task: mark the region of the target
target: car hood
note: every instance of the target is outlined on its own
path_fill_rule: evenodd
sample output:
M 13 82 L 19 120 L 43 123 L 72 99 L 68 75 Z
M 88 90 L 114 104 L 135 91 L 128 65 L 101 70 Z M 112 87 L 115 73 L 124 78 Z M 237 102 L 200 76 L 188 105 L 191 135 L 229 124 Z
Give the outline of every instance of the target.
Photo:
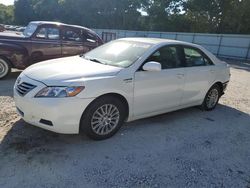
M 112 76 L 116 75 L 122 68 L 111 66 L 93 62 L 85 59 L 79 56 L 74 56 L 72 57 L 62 58 L 50 60 L 38 63 L 27 68 L 23 73 L 30 78 L 38 81 L 42 82 L 47 85 L 58 85 L 56 86 L 64 85 L 68 85 L 72 82 L 79 80 L 83 81 L 84 79 L 89 78 Z
M 0 39 L 22 39 L 26 38 L 22 33 L 8 32 L 3 32 L 1 33 L 0 34 Z

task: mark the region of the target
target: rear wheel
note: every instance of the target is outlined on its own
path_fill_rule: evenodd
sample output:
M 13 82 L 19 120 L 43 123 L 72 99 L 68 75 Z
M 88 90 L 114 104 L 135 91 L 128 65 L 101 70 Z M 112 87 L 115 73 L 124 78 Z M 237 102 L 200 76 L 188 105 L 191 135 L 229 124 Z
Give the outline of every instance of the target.
M 216 84 L 217 85 L 212 86 L 208 92 L 207 93 L 203 102 L 202 107 L 203 110 L 209 111 L 214 109 L 218 103 L 219 99 L 221 95 L 221 91 L 220 87 Z
M 87 108 L 82 117 L 81 122 L 81 128 L 88 137 L 95 140 L 101 140 L 106 139 L 114 135 L 120 128 L 124 122 L 125 118 L 126 110 L 125 105 L 117 98 L 110 96 L 106 96 L 100 98 L 95 101 Z
M 11 67 L 8 61 L 7 61 L 3 58 L 0 57 L 0 79 L 2 79 L 7 76 L 10 72 L 11 71 Z

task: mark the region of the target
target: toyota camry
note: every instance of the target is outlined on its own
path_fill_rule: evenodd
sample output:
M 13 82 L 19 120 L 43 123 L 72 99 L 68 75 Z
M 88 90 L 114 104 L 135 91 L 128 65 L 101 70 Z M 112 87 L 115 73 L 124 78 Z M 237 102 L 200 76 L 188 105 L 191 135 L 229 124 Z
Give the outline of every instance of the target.
M 21 73 L 16 82 L 14 88 L 14 97 L 17 111 L 25 121 L 31 124 L 54 132 L 68 134 L 76 134 L 82 131 L 88 136 L 93 139 L 99 140 L 108 138 L 112 136 L 118 131 L 125 121 L 131 121 L 193 106 L 199 106 L 206 111 L 214 109 L 225 90 L 229 81 L 230 75 L 229 66 L 225 63 L 218 59 L 211 53 L 201 46 L 185 42 L 164 39 L 148 38 L 124 38 L 107 43 L 87 53 L 83 56 L 76 56 L 45 61 L 31 66 Z

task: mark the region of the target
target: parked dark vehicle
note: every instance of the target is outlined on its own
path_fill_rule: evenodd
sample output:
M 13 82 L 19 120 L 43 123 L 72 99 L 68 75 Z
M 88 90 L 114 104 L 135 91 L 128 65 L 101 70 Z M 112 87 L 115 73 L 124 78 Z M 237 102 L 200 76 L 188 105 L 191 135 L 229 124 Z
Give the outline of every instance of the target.
M 0 32 L 1 32 L 5 31 L 5 27 L 4 26 L 0 24 Z
M 30 22 L 22 34 L 12 33 L 4 33 L 0 34 L 0 79 L 8 75 L 12 68 L 23 69 L 34 63 L 50 59 L 83 54 L 100 45 L 103 43 L 99 36 L 93 31 L 89 29 L 84 27 L 54 22 L 34 21 L 36 22 Z
M 27 28 L 25 27 L 20 27 L 16 28 L 16 31 L 19 32 L 25 32 L 23 31 Z

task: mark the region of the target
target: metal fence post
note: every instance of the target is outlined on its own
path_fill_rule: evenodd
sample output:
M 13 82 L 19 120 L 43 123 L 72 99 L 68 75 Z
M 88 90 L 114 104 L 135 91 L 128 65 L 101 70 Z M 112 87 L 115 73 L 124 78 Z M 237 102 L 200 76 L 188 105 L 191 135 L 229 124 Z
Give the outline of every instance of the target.
M 194 43 L 195 39 L 195 33 L 193 34 L 192 43 Z
M 217 52 L 217 56 L 219 56 L 220 52 L 221 45 L 223 37 L 223 35 L 220 35 L 219 45 L 218 48 Z
M 250 40 L 249 43 L 248 49 L 246 55 L 246 60 L 248 60 L 248 58 L 250 51 Z
M 178 37 L 178 33 L 176 33 L 175 38 L 176 41 Z

